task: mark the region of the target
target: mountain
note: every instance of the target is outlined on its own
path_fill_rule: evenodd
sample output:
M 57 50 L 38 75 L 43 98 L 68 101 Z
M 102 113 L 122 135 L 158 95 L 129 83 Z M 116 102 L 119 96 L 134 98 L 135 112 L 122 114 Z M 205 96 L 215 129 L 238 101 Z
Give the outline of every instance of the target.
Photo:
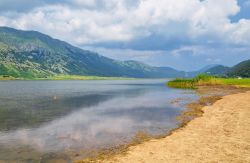
M 227 67 L 222 65 L 218 65 L 208 69 L 205 71 L 203 72 L 205 73 L 217 76 L 234 77 L 250 77 L 250 60 L 246 60 L 246 61 L 241 62 L 238 64 L 232 67 Z
M 24 31 L 6 27 L 0 27 L 0 75 L 4 75 L 16 77 L 33 78 L 46 77 L 61 74 L 77 75 L 102 76 L 127 77 L 149 78 L 166 77 L 179 77 L 184 76 L 184 72 L 175 70 L 167 67 L 153 67 L 137 61 L 118 61 L 100 55 L 96 53 L 75 47 L 67 43 L 50 37 L 50 36 L 34 31 Z
M 211 64 L 209 65 L 208 65 L 204 67 L 199 70 L 198 71 L 198 72 L 203 73 L 207 71 L 212 68 L 219 66 L 221 65 L 215 64 Z
M 250 60 L 246 60 L 246 61 L 241 62 L 230 69 L 228 73 L 227 71 L 227 75 L 231 77 L 250 77 Z
M 230 72 L 230 67 L 228 67 L 221 65 L 219 65 L 208 69 L 203 73 L 205 73 L 218 76 L 221 75 L 226 74 L 229 70 Z
M 167 76 L 168 77 L 185 77 L 186 72 L 184 71 L 175 70 L 175 69 L 168 67 L 155 67 L 155 68 L 160 75 L 161 73 L 161 77 Z
M 212 65 L 208 65 L 204 67 L 199 70 L 196 71 L 186 72 L 185 77 L 194 77 L 200 74 L 205 73 L 210 69 L 219 65 L 215 64 L 210 64 Z

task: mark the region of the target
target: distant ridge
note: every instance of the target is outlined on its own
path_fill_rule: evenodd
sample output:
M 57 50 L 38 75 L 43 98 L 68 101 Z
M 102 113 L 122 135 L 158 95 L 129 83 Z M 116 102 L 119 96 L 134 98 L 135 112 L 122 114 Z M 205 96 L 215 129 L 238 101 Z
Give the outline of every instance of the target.
M 218 75 L 222 75 L 227 73 L 230 69 L 230 67 L 227 67 L 222 65 L 218 65 L 218 66 L 213 67 L 205 71 L 205 73 L 218 76 Z
M 250 77 L 250 60 L 246 60 L 246 61 L 241 62 L 232 67 L 228 67 L 220 65 L 213 67 L 209 69 L 204 72 L 205 73 L 217 76 L 232 77 Z
M 246 61 L 241 62 L 233 67 L 226 73 L 228 76 L 235 77 L 250 77 L 250 60 L 246 60 Z
M 93 52 L 75 47 L 66 42 L 55 39 L 49 36 L 36 31 L 27 31 L 19 30 L 7 27 L 0 27 L 0 76 L 7 76 L 27 78 L 43 78 L 56 75 L 72 75 L 95 76 L 118 77 L 152 78 L 163 78 L 186 77 L 193 77 L 201 73 L 205 73 L 218 76 L 235 76 L 250 77 L 250 60 L 242 62 L 231 68 L 220 65 L 209 65 L 197 71 L 189 72 L 181 71 L 168 67 L 155 67 L 136 61 L 131 60 L 127 61 L 119 61 L 105 57 Z
M 143 63 L 135 61 L 118 61 L 100 55 L 96 53 L 75 47 L 65 42 L 35 31 L 24 31 L 6 27 L 0 27 L 0 75 L 7 75 L 15 77 L 33 78 L 46 77 L 61 74 L 76 75 L 101 76 L 126 77 L 149 78 L 176 77 L 181 77 L 186 74 L 182 71 L 178 71 L 168 67 L 153 67 Z

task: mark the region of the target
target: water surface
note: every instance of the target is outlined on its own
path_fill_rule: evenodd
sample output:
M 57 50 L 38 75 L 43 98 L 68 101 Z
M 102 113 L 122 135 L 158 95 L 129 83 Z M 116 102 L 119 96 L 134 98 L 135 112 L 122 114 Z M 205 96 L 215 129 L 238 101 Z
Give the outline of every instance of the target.
M 0 81 L 0 161 L 40 162 L 47 162 L 52 159 L 61 159 L 70 162 L 76 158 L 84 157 L 88 151 L 114 145 L 126 143 L 139 131 L 144 131 L 153 135 L 159 135 L 179 126 L 176 117 L 185 108 L 184 104 L 198 98 L 192 90 L 184 90 L 172 89 L 165 86 L 166 80 L 158 80 L 132 80 L 78 81 Z M 183 102 L 178 105 L 171 104 L 171 100 L 181 98 Z

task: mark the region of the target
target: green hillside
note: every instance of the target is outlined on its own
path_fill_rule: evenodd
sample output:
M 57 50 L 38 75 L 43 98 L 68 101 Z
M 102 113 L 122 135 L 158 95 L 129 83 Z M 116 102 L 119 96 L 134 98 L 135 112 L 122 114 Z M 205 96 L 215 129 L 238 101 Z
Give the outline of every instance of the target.
M 60 40 L 54 39 L 49 36 L 43 34 L 35 31 L 23 31 L 5 27 L 0 27 L 0 76 L 7 76 L 27 78 L 43 78 L 58 75 L 73 75 L 94 76 L 133 77 L 142 78 L 149 77 L 153 78 L 160 77 L 171 77 L 184 76 L 184 72 L 179 71 L 169 68 L 162 68 L 154 67 L 135 61 L 119 61 L 111 59 L 90 51 L 80 49 Z
M 205 71 L 204 73 L 212 75 L 216 75 L 217 76 L 222 75 L 226 73 L 230 70 L 230 68 L 222 65 L 218 65 L 218 66 L 213 67 Z
M 232 67 L 228 67 L 220 65 L 215 66 L 206 70 L 207 71 L 201 72 L 203 73 L 215 76 L 222 77 L 238 77 L 249 78 L 250 76 L 250 60 L 246 60 L 246 61 L 241 62 L 236 65 Z
M 227 74 L 228 76 L 233 77 L 243 77 L 245 78 L 250 77 L 250 60 L 245 60 L 247 61 L 244 61 L 238 64 L 231 68 L 229 72 Z

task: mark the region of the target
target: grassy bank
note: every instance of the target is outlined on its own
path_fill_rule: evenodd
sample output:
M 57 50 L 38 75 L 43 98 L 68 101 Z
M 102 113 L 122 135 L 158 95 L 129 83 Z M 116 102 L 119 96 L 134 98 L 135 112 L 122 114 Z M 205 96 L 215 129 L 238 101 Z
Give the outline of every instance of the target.
M 58 76 L 53 76 L 46 78 L 36 78 L 36 80 L 126 80 L 133 79 L 133 78 L 117 77 L 109 77 L 93 76 L 87 76 L 71 75 L 56 75 Z
M 250 87 L 250 78 L 245 78 L 241 79 L 235 78 L 219 78 L 207 75 L 205 75 L 201 74 L 203 75 L 198 75 L 197 77 L 189 79 L 182 79 L 178 78 L 170 81 L 166 84 L 170 87 L 177 88 L 188 88 L 193 89 L 198 87 L 199 86 L 219 85 L 226 85 L 240 87 Z
M 56 76 L 52 76 L 44 78 L 16 78 L 9 76 L 0 76 L 0 80 L 130 80 L 135 78 L 116 77 L 108 77 L 92 76 L 87 76 L 71 75 L 58 75 Z
M 0 75 L 0 80 L 17 80 L 17 78 L 11 77 L 7 76 L 9 77 L 1 76 Z

